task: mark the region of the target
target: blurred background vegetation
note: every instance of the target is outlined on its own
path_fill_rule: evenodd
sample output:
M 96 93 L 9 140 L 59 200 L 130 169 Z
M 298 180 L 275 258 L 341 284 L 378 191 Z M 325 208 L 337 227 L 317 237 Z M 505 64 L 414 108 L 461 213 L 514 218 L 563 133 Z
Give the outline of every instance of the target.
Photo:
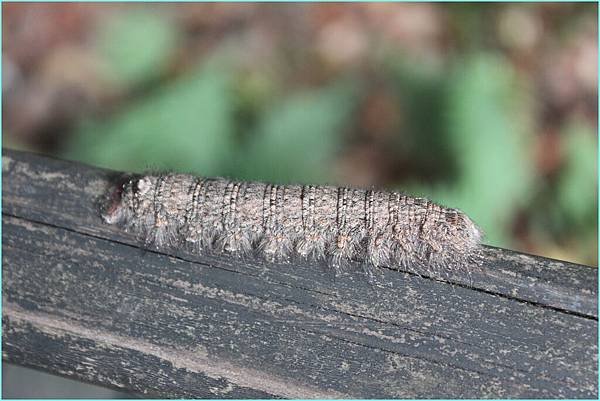
M 405 190 L 466 211 L 485 230 L 489 244 L 597 266 L 597 192 L 598 48 L 597 3 L 477 3 L 227 4 L 141 4 L 3 3 L 3 146 L 31 150 L 119 170 L 167 169 L 202 174 L 281 182 L 330 183 Z

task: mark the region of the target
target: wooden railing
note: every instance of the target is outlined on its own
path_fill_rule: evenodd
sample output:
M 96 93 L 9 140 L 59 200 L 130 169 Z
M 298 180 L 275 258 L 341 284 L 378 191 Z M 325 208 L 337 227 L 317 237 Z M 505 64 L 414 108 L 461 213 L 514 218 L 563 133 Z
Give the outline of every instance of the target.
M 101 221 L 98 203 L 113 178 L 114 172 L 21 152 L 4 150 L 2 169 L 2 274 L 3 360 L 86 381 L 155 397 L 224 398 L 486 398 L 598 398 L 597 269 L 490 247 L 485 248 L 485 265 L 474 271 L 458 271 L 435 277 L 382 268 L 375 282 L 368 280 L 358 264 L 351 266 L 345 274 L 338 275 L 316 263 L 268 264 L 253 258 L 240 259 L 219 255 L 197 256 L 181 250 L 147 250 L 133 237 Z

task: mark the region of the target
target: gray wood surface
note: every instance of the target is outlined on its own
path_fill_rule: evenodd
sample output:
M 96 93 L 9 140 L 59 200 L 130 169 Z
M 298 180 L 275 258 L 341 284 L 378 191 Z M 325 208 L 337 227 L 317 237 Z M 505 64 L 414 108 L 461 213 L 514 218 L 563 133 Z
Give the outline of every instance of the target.
M 195 256 L 179 249 L 145 250 L 134 238 L 100 220 L 98 203 L 116 173 L 17 151 L 3 150 L 2 170 L 3 360 L 86 381 L 157 397 L 232 398 L 485 398 L 597 398 L 597 269 L 494 248 L 486 248 L 486 264 L 478 271 L 429 278 L 386 268 L 378 270 L 376 282 L 368 282 L 358 263 L 337 277 L 328 267 L 313 263 L 267 264 L 256 258 L 237 259 L 220 255 Z

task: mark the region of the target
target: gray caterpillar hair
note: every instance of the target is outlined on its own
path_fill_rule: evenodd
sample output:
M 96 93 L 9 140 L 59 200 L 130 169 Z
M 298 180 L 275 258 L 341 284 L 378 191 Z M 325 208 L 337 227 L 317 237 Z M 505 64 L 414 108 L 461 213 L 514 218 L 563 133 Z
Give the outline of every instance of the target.
M 370 190 L 342 187 L 303 185 L 278 185 L 256 182 L 241 182 L 218 178 L 206 178 L 180 174 L 159 174 L 131 177 L 111 191 L 110 199 L 103 212 L 103 219 L 110 224 L 118 224 L 155 247 L 189 247 L 195 253 L 214 251 L 241 254 L 257 253 L 270 261 L 283 261 L 295 256 L 325 260 L 336 268 L 353 259 L 362 260 L 374 266 L 432 269 L 457 269 L 477 262 L 482 232 L 465 214 L 456 209 L 442 207 L 424 198 L 412 197 L 393 191 Z

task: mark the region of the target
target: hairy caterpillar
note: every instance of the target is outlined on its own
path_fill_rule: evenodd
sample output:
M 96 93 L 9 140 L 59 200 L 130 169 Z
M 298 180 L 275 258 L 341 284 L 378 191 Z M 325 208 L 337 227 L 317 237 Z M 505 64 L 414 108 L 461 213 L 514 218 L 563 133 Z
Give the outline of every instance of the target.
M 397 192 L 326 186 L 277 185 L 257 182 L 238 182 L 220 178 L 206 178 L 180 174 L 160 174 L 128 177 L 111 191 L 103 216 L 107 223 L 120 225 L 156 247 L 174 247 L 189 246 L 194 252 L 217 251 L 238 254 L 259 253 L 269 261 L 286 260 L 295 255 L 326 260 L 337 268 L 347 260 L 358 259 L 376 266 L 415 268 L 438 268 L 451 269 L 474 263 L 477 259 L 482 233 L 468 217 L 458 210 L 442 207 L 426 199 L 407 196 Z

